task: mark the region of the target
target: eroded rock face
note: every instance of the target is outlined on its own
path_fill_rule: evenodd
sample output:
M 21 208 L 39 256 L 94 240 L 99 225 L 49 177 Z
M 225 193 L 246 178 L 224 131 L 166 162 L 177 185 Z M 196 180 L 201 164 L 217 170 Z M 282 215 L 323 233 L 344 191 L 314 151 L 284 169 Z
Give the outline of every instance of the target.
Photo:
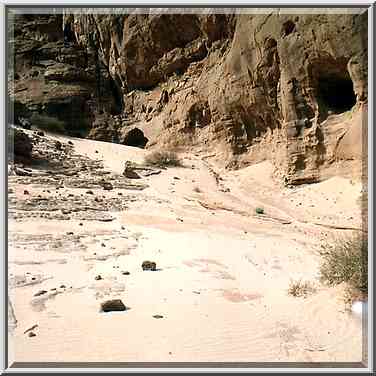
M 117 102 L 118 98 L 114 95 L 115 85 L 93 46 L 83 46 L 76 38 L 66 43 L 63 39 L 63 15 L 15 15 L 10 25 L 10 33 L 11 37 L 8 44 L 10 53 L 14 53 L 14 64 L 10 59 L 9 74 L 9 107 L 14 110 L 9 112 L 9 123 L 21 124 L 20 119 L 30 119 L 33 115 L 46 116 L 62 123 L 69 135 L 81 134 L 86 136 L 95 120 L 95 113 L 118 114 L 121 110 L 121 105 Z
M 323 9 L 321 14 L 267 11 L 263 14 L 213 14 L 206 10 L 206 14 L 154 14 L 150 12 L 126 14 L 91 14 L 89 9 L 84 13 L 66 13 L 60 22 L 74 25 L 76 43 L 74 48 L 57 47 L 52 37 L 35 39 L 27 44 L 17 38 L 16 52 L 33 68 L 29 72 L 40 91 L 48 91 L 49 102 L 56 102 L 56 96 L 85 98 L 79 107 L 90 129 L 90 137 L 113 142 L 114 134 L 121 138 L 135 126 L 142 131 L 149 147 L 192 149 L 216 155 L 217 159 L 229 168 L 234 168 L 268 159 L 274 162 L 277 174 L 287 185 L 317 181 L 333 161 L 347 162 L 358 159 L 362 150 L 353 146 L 362 144 L 362 124 L 367 108 L 367 13 L 361 10 L 335 14 Z M 24 87 L 16 81 L 16 100 L 25 103 L 22 92 Z M 38 65 L 33 62 L 34 50 L 40 54 Z M 101 121 L 99 108 L 107 115 L 107 121 Z M 38 77 L 44 77 L 43 85 Z
M 182 15 L 152 14 L 120 16 L 103 15 L 97 16 L 75 15 L 83 30 L 89 30 L 91 25 L 95 25 L 99 31 L 104 56 L 111 75 L 127 94 L 122 100 L 129 117 L 152 123 L 146 127 L 158 129 L 148 144 L 160 143 L 177 147 L 191 146 L 215 151 L 230 167 L 271 158 L 287 184 L 315 181 L 321 177 L 319 171 L 333 156 L 328 155 L 328 146 L 337 141 L 341 133 L 328 131 L 328 117 L 350 111 L 363 111 L 367 98 L 367 14 L 331 14 L 323 10 L 323 14 L 278 14 L 271 12 L 265 14 L 221 15 Z M 163 82 L 163 89 L 154 86 Z

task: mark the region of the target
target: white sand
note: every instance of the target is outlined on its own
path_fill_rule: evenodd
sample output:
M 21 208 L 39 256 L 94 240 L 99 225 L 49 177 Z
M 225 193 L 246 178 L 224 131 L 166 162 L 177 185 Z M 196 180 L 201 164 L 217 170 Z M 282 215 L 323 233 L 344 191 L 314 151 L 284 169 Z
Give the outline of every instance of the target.
M 143 179 L 151 186 L 142 192 L 129 192 L 142 196 L 144 200 L 131 203 L 127 211 L 113 213 L 117 220 L 107 223 L 88 221 L 82 227 L 75 221 L 27 221 L 9 224 L 9 232 L 14 233 L 57 235 L 69 231 L 81 236 L 88 249 L 45 250 L 9 248 L 10 273 L 19 275 L 28 272 L 51 277 L 40 284 L 11 289 L 10 294 L 17 322 L 11 342 L 16 362 L 70 361 L 127 362 L 143 361 L 239 361 L 256 362 L 279 361 L 326 362 L 356 362 L 362 359 L 362 323 L 344 310 L 342 287 L 330 288 L 320 285 L 318 278 L 320 258 L 317 252 L 322 240 L 339 232 L 313 224 L 318 222 L 359 226 L 360 212 L 357 202 L 360 186 L 351 184 L 347 179 L 333 179 L 317 184 L 291 190 L 279 187 L 271 178 L 271 165 L 265 163 L 234 172 L 223 172 L 221 184 L 231 192 L 222 192 L 204 163 L 197 158 L 187 158 L 183 161 L 187 168 L 171 168 L 158 175 Z M 77 153 L 104 160 L 105 167 L 121 174 L 125 159 L 141 162 L 146 151 L 108 143 L 73 139 Z M 303 278 L 316 284 L 318 292 L 305 298 L 295 298 L 287 294 L 290 280 Z M 127 312 L 99 313 L 100 302 L 110 298 L 119 298 L 130 308 Z M 59 293 L 41 302 L 32 297 L 36 291 L 58 287 Z M 142 272 L 141 263 L 147 259 L 154 261 L 161 270 L 154 272 Z M 36 337 L 30 338 L 23 331 L 37 323 Z M 254 213 L 257 206 L 265 207 L 265 220 Z M 103 261 L 93 259 L 94 254 L 110 257 Z M 100 192 L 105 195 L 116 196 L 114 191 Z M 100 282 L 94 278 L 98 273 L 104 278 Z M 114 257 L 111 252 L 129 253 Z M 162 319 L 152 318 L 157 314 L 164 315 Z M 60 284 L 66 285 L 67 289 L 59 289 Z M 131 275 L 121 275 L 126 269 Z

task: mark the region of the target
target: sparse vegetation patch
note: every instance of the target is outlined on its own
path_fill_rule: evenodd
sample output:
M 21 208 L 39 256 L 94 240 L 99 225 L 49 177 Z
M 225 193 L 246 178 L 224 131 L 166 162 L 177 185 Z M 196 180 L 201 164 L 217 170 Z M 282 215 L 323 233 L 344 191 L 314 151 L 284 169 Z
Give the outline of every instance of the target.
M 304 281 L 300 279 L 301 280 L 292 280 L 290 283 L 288 290 L 288 294 L 295 297 L 307 297 L 307 296 L 316 292 L 316 289 L 313 283 L 309 281 Z
M 171 151 L 154 151 L 145 157 L 145 162 L 146 164 L 160 167 L 177 167 L 182 166 L 182 165 L 181 161 L 176 153 Z
M 350 287 L 363 293 L 367 293 L 368 287 L 368 241 L 366 236 L 362 235 L 355 236 L 355 237 L 340 239 L 333 244 L 328 244 L 324 246 L 322 255 L 324 259 L 320 269 L 321 279 L 323 282 L 329 285 L 336 285 L 344 282 L 348 283 Z

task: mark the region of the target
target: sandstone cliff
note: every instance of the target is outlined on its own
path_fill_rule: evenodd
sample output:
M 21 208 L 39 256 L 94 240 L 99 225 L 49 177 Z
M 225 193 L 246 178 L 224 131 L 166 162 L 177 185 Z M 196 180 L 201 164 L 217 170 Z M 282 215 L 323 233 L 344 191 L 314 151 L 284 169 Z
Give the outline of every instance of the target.
M 308 12 L 265 10 L 252 14 L 218 13 L 206 10 L 203 14 L 177 14 L 137 12 L 123 14 L 110 11 L 97 14 L 87 10 L 65 11 L 64 15 L 42 16 L 16 16 L 13 34 L 10 42 L 15 54 L 14 87 L 10 86 L 11 97 L 17 109 L 14 117 L 28 117 L 35 111 L 64 121 L 69 132 L 79 131 L 91 138 L 137 146 L 174 148 L 212 155 L 230 169 L 268 159 L 273 161 L 278 175 L 287 185 L 318 181 L 328 175 L 341 172 L 360 175 L 367 114 L 367 14 L 364 10 L 341 10 L 341 14 L 323 10 L 312 15 Z M 70 31 L 68 44 L 63 42 L 63 28 Z

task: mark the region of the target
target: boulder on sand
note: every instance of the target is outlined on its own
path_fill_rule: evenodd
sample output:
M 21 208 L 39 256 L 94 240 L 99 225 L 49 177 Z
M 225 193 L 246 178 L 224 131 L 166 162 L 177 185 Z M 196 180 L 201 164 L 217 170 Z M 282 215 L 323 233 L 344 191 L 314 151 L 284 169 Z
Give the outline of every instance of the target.
M 126 161 L 125 164 L 123 174 L 126 178 L 133 179 L 139 179 L 141 178 L 136 172 L 131 163 L 132 162 Z
M 144 271 L 147 270 L 155 271 L 156 269 L 156 263 L 154 262 L 148 261 L 144 261 L 142 264 L 142 268 Z
M 120 299 L 115 299 L 113 300 L 109 300 L 102 303 L 101 304 L 101 311 L 103 312 L 120 311 L 124 311 L 127 309 L 126 307 Z

